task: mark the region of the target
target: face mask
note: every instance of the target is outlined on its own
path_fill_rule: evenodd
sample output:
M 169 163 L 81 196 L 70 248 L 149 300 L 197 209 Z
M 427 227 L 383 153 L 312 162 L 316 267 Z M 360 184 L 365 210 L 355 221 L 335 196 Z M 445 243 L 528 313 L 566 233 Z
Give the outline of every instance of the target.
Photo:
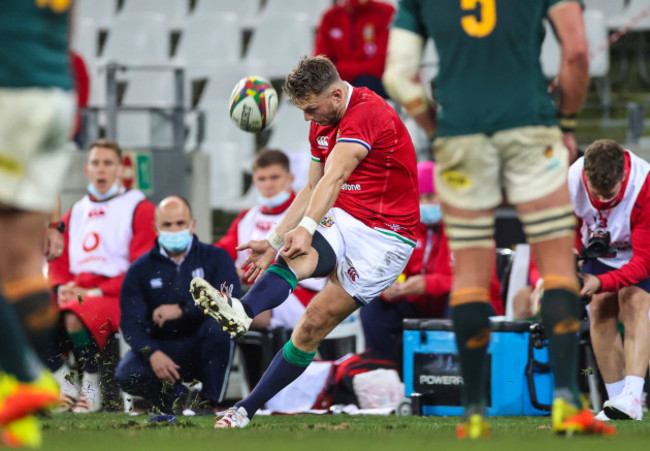
M 116 195 L 119 191 L 119 187 L 117 182 L 115 182 L 106 193 L 102 194 L 98 192 L 93 184 L 89 182 L 87 189 L 90 194 L 96 199 L 100 201 L 103 201 L 112 197 Z
M 258 203 L 263 206 L 269 208 L 274 208 L 281 205 L 287 201 L 290 197 L 290 193 L 286 191 L 282 191 L 274 196 L 268 198 L 261 195 L 258 196 Z
M 442 217 L 441 212 L 440 205 L 436 204 L 420 204 L 420 218 L 421 222 L 427 225 L 432 225 L 436 224 L 440 222 Z
M 167 250 L 171 252 L 180 252 L 186 250 L 192 240 L 192 236 L 189 228 L 176 232 L 160 231 L 159 233 L 158 240 L 159 244 Z

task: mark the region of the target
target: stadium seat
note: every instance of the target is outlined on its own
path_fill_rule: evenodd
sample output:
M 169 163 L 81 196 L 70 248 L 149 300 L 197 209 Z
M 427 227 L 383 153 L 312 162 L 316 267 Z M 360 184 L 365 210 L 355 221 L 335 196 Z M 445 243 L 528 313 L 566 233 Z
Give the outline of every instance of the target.
M 267 10 L 260 18 L 251 38 L 245 60 L 246 62 L 259 61 L 264 63 L 264 72 L 270 78 L 283 78 L 297 63 L 303 55 L 311 54 L 314 40 L 314 30 L 309 15 L 305 13 L 277 13 Z
M 117 61 L 123 64 L 143 65 L 148 64 L 163 64 L 168 61 L 169 49 L 168 29 L 165 20 L 165 15 L 158 13 L 136 13 L 124 15 L 118 14 L 110 25 L 103 52 L 101 56 L 103 61 Z
M 280 149 L 284 151 L 303 151 L 308 154 L 310 149 L 309 138 L 310 123 L 304 119 L 304 116 L 301 110 L 290 103 L 285 97 L 280 103 L 277 114 L 270 127 L 271 135 L 267 144 L 268 147 Z
M 250 162 L 246 161 L 253 155 L 246 152 L 242 152 L 242 147 L 240 143 L 236 141 L 206 141 L 202 147 L 210 156 L 210 185 L 208 188 L 210 192 L 210 201 L 212 209 L 229 209 L 229 205 L 235 202 L 241 198 L 243 194 L 243 175 L 246 167 L 250 166 Z M 249 135 L 254 139 L 254 135 Z
M 85 19 L 90 19 L 97 23 L 100 28 L 107 28 L 117 11 L 117 0 L 77 0 L 75 4 L 78 20 Z
M 174 74 L 172 70 L 154 71 L 147 71 L 134 70 L 125 72 L 123 80 L 127 82 L 121 105 L 127 107 L 141 107 L 172 108 L 175 104 L 175 89 Z M 117 128 L 119 141 L 123 146 L 132 147 L 146 147 L 153 146 L 166 147 L 172 144 L 172 124 L 161 112 L 149 111 L 119 111 L 118 116 Z M 185 95 L 185 107 L 189 106 L 187 93 Z
M 300 13 L 305 13 L 310 16 L 312 25 L 317 25 L 324 11 L 333 4 L 331 0 L 266 0 L 266 3 L 262 11 L 262 14 L 269 12 L 285 14 Z
M 609 53 L 608 36 L 603 13 L 597 10 L 593 9 L 584 11 L 585 31 L 589 48 L 590 58 L 589 73 L 591 77 L 606 77 L 609 70 Z M 545 21 L 546 35 L 542 48 L 541 57 L 542 68 L 546 77 L 550 79 L 558 75 L 561 59 L 561 49 L 552 27 L 548 21 Z
M 261 0 L 236 0 L 226 1 L 204 0 L 198 0 L 191 14 L 199 17 L 208 14 L 220 14 L 228 12 L 237 14 L 239 23 L 241 28 L 248 28 L 252 26 L 255 18 L 260 10 Z
M 72 48 L 76 51 L 83 57 L 85 62 L 89 63 L 93 63 L 98 59 L 99 51 L 99 32 L 97 24 L 93 19 L 85 18 L 81 18 L 75 23 L 72 35 Z
M 630 29 L 634 31 L 645 31 L 650 30 L 650 14 L 647 13 L 650 8 L 650 3 L 646 0 L 629 0 L 626 5 L 618 14 L 608 15 L 607 25 L 610 30 L 617 30 L 629 24 L 634 20 L 644 14 L 646 15 L 641 20 L 635 21 L 634 25 Z M 616 0 L 612 3 L 620 3 L 620 0 Z
M 125 15 L 145 13 L 158 13 L 163 14 L 170 29 L 180 28 L 188 13 L 189 7 L 188 0 L 126 0 L 123 5 L 120 14 Z
M 242 56 L 242 38 L 240 34 L 240 26 L 236 14 L 227 12 L 218 14 L 214 13 L 201 15 L 193 15 L 186 21 L 181 34 L 173 61 L 177 64 L 185 66 L 191 71 L 204 68 L 206 75 L 212 72 L 217 72 L 221 70 L 222 66 L 238 62 Z
M 622 12 L 625 5 L 625 0 L 584 0 L 586 10 L 587 9 L 595 9 L 603 13 L 606 17 L 610 17 Z

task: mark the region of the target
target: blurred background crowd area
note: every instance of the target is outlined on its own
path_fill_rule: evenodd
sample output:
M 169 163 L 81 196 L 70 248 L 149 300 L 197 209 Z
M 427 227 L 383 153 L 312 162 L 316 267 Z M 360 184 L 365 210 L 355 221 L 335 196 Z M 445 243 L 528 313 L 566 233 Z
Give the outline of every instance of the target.
M 290 156 L 297 190 L 304 183 L 309 157 L 308 128 L 300 111 L 281 97 L 282 80 L 302 55 L 315 52 L 315 37 L 324 12 L 337 2 L 333 0 L 78 0 L 71 38 L 72 47 L 82 61 L 88 76 L 87 96 L 82 101 L 80 128 L 75 140 L 82 151 L 98 136 L 116 140 L 127 151 L 126 185 L 140 188 L 155 202 L 172 193 L 188 196 L 198 219 L 197 234 L 207 242 L 222 235 L 238 211 L 255 203 L 256 194 L 251 187 L 250 162 L 257 151 L 264 147 L 278 148 Z M 646 136 L 645 109 L 650 106 L 648 69 L 650 17 L 650 0 L 585 0 L 584 16 L 590 51 L 590 74 L 592 79 L 587 102 L 580 116 L 576 137 L 582 147 L 599 138 L 613 138 L 646 159 L 650 157 L 650 136 Z M 281 96 L 278 113 L 271 126 L 257 135 L 241 131 L 230 121 L 228 111 L 229 94 L 237 81 L 246 75 L 260 75 L 271 80 Z M 84 194 L 86 181 L 81 170 L 86 158 L 80 153 L 73 161 L 62 197 L 64 210 Z M 540 61 L 550 83 L 557 75 L 560 59 L 559 46 L 549 24 Z M 426 44 L 420 76 L 435 91 L 437 57 L 433 43 Z M 403 114 L 420 160 L 430 158 L 430 140 Z M 395 7 L 397 0 L 379 0 Z

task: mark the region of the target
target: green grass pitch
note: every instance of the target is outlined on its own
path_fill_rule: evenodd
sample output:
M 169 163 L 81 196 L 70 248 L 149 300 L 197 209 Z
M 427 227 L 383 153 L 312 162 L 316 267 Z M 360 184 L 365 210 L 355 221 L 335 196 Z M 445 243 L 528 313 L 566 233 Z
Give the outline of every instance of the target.
M 461 441 L 455 438 L 454 431 L 457 418 L 329 415 L 324 416 L 304 415 L 256 417 L 248 428 L 239 430 L 213 430 L 214 420 L 210 417 L 179 417 L 178 423 L 171 425 L 147 423 L 149 415 L 131 416 L 119 413 L 103 413 L 82 415 L 64 414 L 44 419 L 44 450 L 82 451 L 163 451 L 226 450 L 287 451 L 352 450 L 356 451 L 469 450 L 496 450 L 501 451 L 518 450 L 542 450 L 547 451 L 594 450 L 625 451 L 650 449 L 650 414 L 642 421 L 615 422 L 619 433 L 614 437 L 556 437 L 549 431 L 549 417 L 495 417 L 490 420 L 492 434 L 489 440 L 477 441 Z

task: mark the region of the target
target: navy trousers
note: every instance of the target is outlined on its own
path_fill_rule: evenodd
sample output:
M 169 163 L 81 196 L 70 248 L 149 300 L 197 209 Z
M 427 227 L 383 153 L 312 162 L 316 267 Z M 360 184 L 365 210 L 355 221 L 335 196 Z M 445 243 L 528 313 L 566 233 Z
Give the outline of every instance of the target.
M 183 382 L 200 381 L 202 385 L 201 398 L 216 404 L 221 403 L 225 394 L 235 343 L 216 321 L 208 317 L 202 324 L 195 335 L 183 338 L 162 340 L 158 341 L 160 349 L 180 366 L 179 372 Z M 176 398 L 181 397 L 186 391 L 180 383 L 163 391 L 163 383 L 156 376 L 148 360 L 140 353 L 130 350 L 118 365 L 115 377 L 120 386 L 126 393 L 144 398 L 163 409 L 169 409 Z

